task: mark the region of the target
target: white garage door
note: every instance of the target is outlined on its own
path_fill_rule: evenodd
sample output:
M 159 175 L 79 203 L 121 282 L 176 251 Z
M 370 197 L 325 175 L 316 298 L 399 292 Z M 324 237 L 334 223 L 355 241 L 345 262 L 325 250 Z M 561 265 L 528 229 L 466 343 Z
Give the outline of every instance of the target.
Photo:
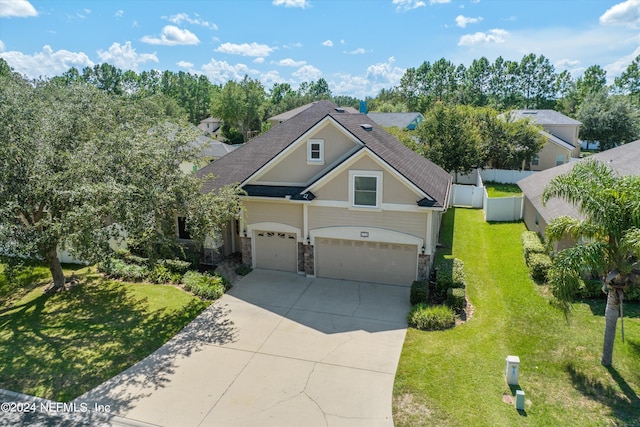
M 255 231 L 255 253 L 256 267 L 261 268 L 297 272 L 297 239 L 295 234 L 291 233 L 260 231 Z
M 376 283 L 410 285 L 415 280 L 417 271 L 417 245 L 411 245 L 334 239 L 316 238 L 315 243 L 317 276 L 322 277 L 362 281 Z

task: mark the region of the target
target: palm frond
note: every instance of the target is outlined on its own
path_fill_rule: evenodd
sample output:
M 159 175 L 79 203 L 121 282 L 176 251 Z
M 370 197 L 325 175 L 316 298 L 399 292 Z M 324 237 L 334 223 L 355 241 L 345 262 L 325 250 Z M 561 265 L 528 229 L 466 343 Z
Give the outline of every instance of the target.
M 563 239 L 564 237 L 569 236 L 575 240 L 582 238 L 589 240 L 592 239 L 600 239 L 606 234 L 604 230 L 596 224 L 589 221 L 580 220 L 569 216 L 561 216 L 551 221 L 551 222 L 546 229 L 545 235 L 549 243 L 557 242 Z

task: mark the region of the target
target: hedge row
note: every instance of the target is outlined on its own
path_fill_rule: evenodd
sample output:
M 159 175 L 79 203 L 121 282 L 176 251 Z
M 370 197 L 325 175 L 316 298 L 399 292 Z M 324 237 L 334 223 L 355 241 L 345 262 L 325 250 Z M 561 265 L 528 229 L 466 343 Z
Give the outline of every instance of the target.
M 532 254 L 546 254 L 546 250 L 537 233 L 533 231 L 526 231 L 522 233 L 521 238 L 523 250 L 523 254 L 526 262 L 529 263 L 529 259 Z
M 551 267 L 552 263 L 551 259 L 547 253 L 545 247 L 541 241 L 537 233 L 532 231 L 524 231 L 521 237 L 525 261 L 530 270 L 531 275 L 533 279 L 539 282 L 545 282 L 547 279 L 548 272 Z
M 448 288 L 465 288 L 465 277 L 463 269 L 464 266 L 462 261 L 456 258 L 450 259 L 443 259 L 438 265 L 436 269 L 435 280 L 436 281 L 435 288 L 436 292 L 442 295 L 446 293 Z

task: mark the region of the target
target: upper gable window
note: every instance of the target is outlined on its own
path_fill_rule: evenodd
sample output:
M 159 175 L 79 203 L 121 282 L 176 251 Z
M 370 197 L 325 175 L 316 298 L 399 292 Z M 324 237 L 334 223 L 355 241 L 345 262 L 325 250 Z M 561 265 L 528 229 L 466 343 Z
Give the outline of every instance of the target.
M 307 163 L 312 164 L 324 164 L 324 140 L 320 139 L 309 139 L 307 145 Z
M 350 195 L 351 205 L 355 207 L 374 208 L 378 208 L 381 206 L 382 194 L 382 172 L 376 171 L 350 171 Z

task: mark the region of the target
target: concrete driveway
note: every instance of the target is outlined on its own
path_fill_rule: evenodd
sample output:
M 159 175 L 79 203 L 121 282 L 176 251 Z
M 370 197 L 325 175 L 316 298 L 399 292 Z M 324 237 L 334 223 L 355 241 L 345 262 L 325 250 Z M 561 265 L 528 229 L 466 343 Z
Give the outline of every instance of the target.
M 324 279 L 310 279 L 293 274 L 266 270 L 255 270 L 240 281 L 225 295 L 158 351 L 123 373 L 76 399 L 77 403 L 108 405 L 110 422 L 124 425 L 201 426 L 388 426 L 393 425 L 391 407 L 393 381 L 406 331 L 406 315 L 409 309 L 409 288 L 403 287 Z

